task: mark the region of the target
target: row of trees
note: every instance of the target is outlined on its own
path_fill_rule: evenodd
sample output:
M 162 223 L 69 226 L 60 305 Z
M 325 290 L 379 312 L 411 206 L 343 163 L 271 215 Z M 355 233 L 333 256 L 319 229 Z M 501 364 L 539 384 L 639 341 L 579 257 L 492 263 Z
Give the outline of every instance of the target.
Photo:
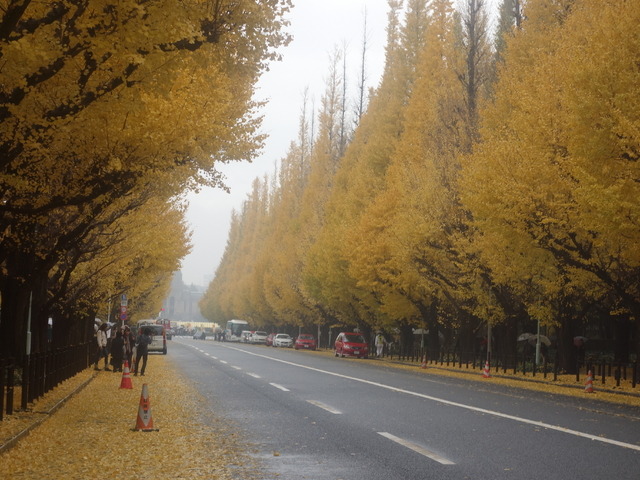
M 414 327 L 429 329 L 429 348 L 435 353 L 444 337 L 469 352 L 490 323 L 502 354 L 515 354 L 518 334 L 538 321 L 555 335 L 562 366 L 569 371 L 577 364 L 573 336 L 584 335 L 587 327 L 613 332 L 618 359 L 627 361 L 640 316 L 640 95 L 640 41 L 633 27 L 640 19 L 640 6 L 635 1 L 563 0 L 504 0 L 500 5 L 496 41 L 490 39 L 485 1 L 464 0 L 458 12 L 449 0 L 390 0 L 385 72 L 346 148 L 340 148 L 337 128 L 341 123 L 342 89 L 333 87 L 345 79 L 332 68 L 320 109 L 316 136 L 309 138 L 308 117 L 303 108 L 299 135 L 273 178 L 258 179 L 242 210 L 234 215 L 225 255 L 201 304 L 204 315 L 214 321 L 237 316 L 262 326 L 341 326 L 400 331 L 404 344 L 410 344 Z
M 110 301 L 128 294 L 130 314 L 145 317 L 159 310 L 173 273 L 190 247 L 180 193 L 203 185 L 224 186 L 214 163 L 253 158 L 262 142 L 253 87 L 269 61 L 277 60 L 277 48 L 288 42 L 284 17 L 290 6 L 289 0 L 221 0 L 213 2 L 183 0 L 55 1 L 7 0 L 0 11 L 0 56 L 2 60 L 0 99 L 0 355 L 21 357 L 27 349 L 27 329 L 30 321 L 34 352 L 47 349 L 47 319 L 53 318 L 53 344 L 58 346 L 85 340 L 96 314 L 105 312 Z

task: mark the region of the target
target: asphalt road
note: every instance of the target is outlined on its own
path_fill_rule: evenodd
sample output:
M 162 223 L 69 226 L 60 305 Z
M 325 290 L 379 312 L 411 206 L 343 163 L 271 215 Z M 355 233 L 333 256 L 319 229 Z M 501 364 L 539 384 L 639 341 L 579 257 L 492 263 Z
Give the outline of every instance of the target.
M 380 362 L 337 358 L 288 349 L 177 338 L 172 342 L 171 351 L 185 373 L 211 401 L 205 408 L 213 408 L 242 430 L 252 445 L 247 452 L 263 463 L 264 478 L 328 480 L 496 479 L 597 479 L 640 480 L 640 408 L 611 406 L 590 397 L 576 399 L 469 381 L 385 367 Z

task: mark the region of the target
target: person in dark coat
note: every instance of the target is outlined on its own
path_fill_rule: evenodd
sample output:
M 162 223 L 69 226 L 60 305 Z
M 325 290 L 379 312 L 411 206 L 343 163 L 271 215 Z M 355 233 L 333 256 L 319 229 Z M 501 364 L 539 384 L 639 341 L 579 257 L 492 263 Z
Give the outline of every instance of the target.
M 124 327 L 123 339 L 124 341 L 125 359 L 128 363 L 129 368 L 132 370 L 134 369 L 133 360 L 133 356 L 135 345 L 136 339 L 129 326 L 128 325 Z
M 113 367 L 113 372 L 122 372 L 123 362 L 125 353 L 124 346 L 124 339 L 121 331 L 119 329 L 116 333 L 116 337 L 112 340 L 111 347 L 111 363 Z
M 136 357 L 134 377 L 138 375 L 138 370 L 140 366 L 140 361 L 142 358 L 142 366 L 140 370 L 140 374 L 144 377 L 147 362 L 148 354 L 148 346 L 152 341 L 150 334 L 151 333 L 149 328 L 144 328 L 142 332 L 138 337 L 136 343 Z

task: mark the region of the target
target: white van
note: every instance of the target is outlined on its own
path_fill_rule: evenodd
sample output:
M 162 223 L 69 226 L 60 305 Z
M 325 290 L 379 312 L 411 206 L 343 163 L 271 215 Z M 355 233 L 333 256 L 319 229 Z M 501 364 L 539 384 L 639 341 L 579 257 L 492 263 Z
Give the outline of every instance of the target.
M 160 352 L 166 355 L 167 353 L 166 332 L 163 325 L 155 324 L 138 324 L 139 329 L 138 334 L 142 333 L 146 329 L 148 329 L 152 341 L 148 348 L 148 352 Z

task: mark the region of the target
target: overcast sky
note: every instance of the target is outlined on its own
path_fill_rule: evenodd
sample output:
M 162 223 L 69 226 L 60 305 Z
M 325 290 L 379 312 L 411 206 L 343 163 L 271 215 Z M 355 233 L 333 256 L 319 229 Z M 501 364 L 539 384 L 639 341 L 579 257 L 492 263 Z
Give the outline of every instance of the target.
M 230 194 L 217 190 L 209 190 L 188 197 L 190 205 L 187 218 L 192 230 L 192 253 L 182 261 L 183 280 L 186 284 L 207 285 L 212 278 L 225 249 L 232 210 L 239 210 L 248 193 L 255 178 L 273 174 L 277 161 L 285 156 L 290 143 L 296 139 L 303 95 L 306 87 L 318 105 L 323 91 L 330 57 L 336 47 L 347 46 L 347 82 L 355 88 L 360 66 L 365 8 L 367 20 L 367 74 L 369 86 L 376 87 L 383 69 L 388 6 L 386 0 L 294 0 L 295 6 L 289 16 L 291 23 L 289 31 L 294 37 L 288 47 L 282 49 L 283 61 L 272 65 L 270 71 L 265 73 L 258 86 L 257 98 L 269 100 L 264 110 L 263 132 L 269 136 L 261 156 L 252 163 L 243 162 L 220 167 L 227 177 L 227 185 L 232 189 Z

